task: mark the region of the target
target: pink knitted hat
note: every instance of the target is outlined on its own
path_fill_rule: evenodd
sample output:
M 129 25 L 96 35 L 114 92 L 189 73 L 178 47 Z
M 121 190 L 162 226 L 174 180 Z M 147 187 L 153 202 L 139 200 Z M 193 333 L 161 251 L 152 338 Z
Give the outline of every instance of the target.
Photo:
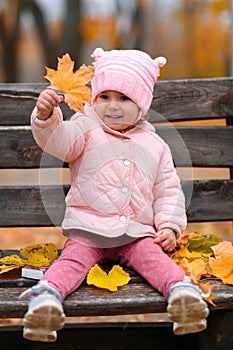
M 154 85 L 160 74 L 160 67 L 163 67 L 166 63 L 166 58 L 160 57 L 153 59 L 146 53 L 138 50 L 117 50 L 105 51 L 101 48 L 96 48 L 91 56 L 95 60 L 93 63 L 95 69 L 95 73 L 91 83 L 92 87 L 92 102 L 93 104 L 98 94 L 107 90 L 114 90 L 123 93 L 135 102 L 141 110 L 143 116 L 149 110 L 153 96 Z

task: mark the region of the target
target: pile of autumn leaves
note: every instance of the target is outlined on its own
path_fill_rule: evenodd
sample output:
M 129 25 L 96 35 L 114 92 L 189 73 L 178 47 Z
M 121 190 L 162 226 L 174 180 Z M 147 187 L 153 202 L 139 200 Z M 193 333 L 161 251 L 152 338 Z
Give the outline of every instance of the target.
M 214 277 L 220 279 L 225 284 L 233 284 L 233 247 L 231 242 L 225 241 L 220 236 L 209 236 L 211 235 L 203 236 L 201 233 L 195 232 L 181 238 L 178 249 L 172 254 L 170 256 L 185 272 L 188 275 L 195 281 L 199 281 L 200 279 Z
M 197 232 L 194 232 L 181 238 L 179 242 L 179 246 L 177 250 L 169 256 L 195 281 L 198 281 L 204 278 L 216 278 L 221 280 L 225 284 L 233 284 L 233 247 L 231 242 L 225 241 L 220 236 L 203 235 Z
M 172 254 L 169 254 L 173 261 L 183 269 L 186 275 L 190 276 L 191 280 L 201 288 L 203 293 L 209 293 L 210 295 L 204 299 L 213 304 L 213 300 L 215 296 L 213 292 L 213 285 L 211 285 L 211 281 L 216 280 L 220 280 L 225 284 L 233 285 L 233 247 L 231 242 L 223 240 L 221 237 L 212 235 L 203 235 L 197 232 L 193 232 L 181 238 L 177 248 Z

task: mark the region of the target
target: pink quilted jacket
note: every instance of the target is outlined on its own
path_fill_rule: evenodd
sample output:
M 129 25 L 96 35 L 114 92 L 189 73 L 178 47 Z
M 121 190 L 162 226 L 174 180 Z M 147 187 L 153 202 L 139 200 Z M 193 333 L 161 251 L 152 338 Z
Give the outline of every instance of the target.
M 126 234 L 135 238 L 154 234 L 156 230 L 166 227 L 173 228 L 179 236 L 186 226 L 186 218 L 184 198 L 168 146 L 155 132 L 154 127 L 148 122 L 144 122 L 124 133 L 112 130 L 100 120 L 92 108 L 87 108 L 84 115 L 77 113 L 68 121 L 63 121 L 62 113 L 59 107 L 54 109 L 52 117 L 45 121 L 41 121 L 36 118 L 36 107 L 32 114 L 32 129 L 35 140 L 43 150 L 69 163 L 71 175 L 71 186 L 66 199 L 66 209 L 62 226 L 63 230 L 78 229 L 109 237 L 117 237 Z

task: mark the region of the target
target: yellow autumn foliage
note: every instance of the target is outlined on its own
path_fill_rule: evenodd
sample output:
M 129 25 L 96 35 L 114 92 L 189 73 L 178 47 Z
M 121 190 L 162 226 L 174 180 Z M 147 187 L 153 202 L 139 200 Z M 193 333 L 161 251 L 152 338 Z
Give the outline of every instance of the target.
M 91 100 L 91 89 L 86 85 L 92 78 L 94 74 L 94 67 L 90 66 L 83 65 L 78 69 L 74 73 L 74 61 L 71 60 L 70 55 L 67 53 L 61 57 L 63 58 L 58 58 L 57 70 L 46 67 L 46 74 L 45 78 L 52 84 L 48 87 L 63 93 L 64 95 L 65 101 L 69 106 L 72 109 L 77 112 L 83 112 L 83 106 L 85 102 L 89 103 Z
M 231 242 L 227 241 L 222 241 L 224 242 L 221 242 L 217 245 L 211 247 L 212 251 L 213 251 L 216 258 L 220 256 L 226 255 L 229 256 L 233 256 L 233 247 Z
M 0 264 L 12 265 L 16 267 L 18 267 L 25 266 L 26 264 L 26 260 L 23 259 L 19 256 L 15 254 L 1 258 L 0 259 Z
M 43 267 L 49 267 L 52 263 L 58 256 L 58 252 L 56 246 L 52 243 L 48 243 L 43 245 L 39 244 L 34 244 L 26 247 L 20 250 L 20 256 L 14 254 L 0 258 L 0 274 L 5 273 L 9 271 L 20 267 L 27 266 L 38 268 Z
M 198 232 L 193 232 L 188 235 L 186 235 L 180 239 L 178 248 L 169 256 L 186 272 L 184 273 L 190 277 L 192 281 L 201 287 L 205 284 L 201 283 L 207 278 L 216 278 L 221 280 L 225 284 L 233 285 L 233 247 L 231 242 L 223 241 L 221 237 L 218 236 L 202 235 Z M 214 296 L 212 293 L 206 300 L 212 302 Z
M 129 282 L 130 278 L 129 274 L 122 269 L 119 265 L 114 265 L 113 267 L 108 274 L 96 264 L 90 270 L 87 276 L 87 284 L 91 285 L 95 285 L 97 287 L 107 289 L 111 291 L 117 291 L 119 287 L 125 285 Z
M 53 261 L 57 258 L 58 254 L 58 252 L 56 246 L 52 243 L 48 243 L 43 245 L 37 244 L 31 245 L 24 248 L 20 250 L 20 254 L 26 258 L 27 264 L 28 266 L 37 267 L 48 267 L 50 266 L 52 261 Z

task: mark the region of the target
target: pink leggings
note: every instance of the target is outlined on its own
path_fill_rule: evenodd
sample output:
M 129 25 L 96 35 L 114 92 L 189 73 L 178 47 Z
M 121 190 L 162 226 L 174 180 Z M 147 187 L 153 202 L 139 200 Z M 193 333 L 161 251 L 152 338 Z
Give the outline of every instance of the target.
M 59 291 L 62 296 L 63 300 L 70 294 L 77 289 L 85 278 L 88 272 L 93 265 L 108 261 L 124 264 L 138 272 L 143 277 L 156 289 L 163 294 L 166 299 L 168 299 L 170 287 L 176 283 L 183 280 L 184 273 L 162 250 L 160 246 L 154 243 L 152 237 L 146 237 L 134 241 L 125 245 L 111 248 L 98 248 L 79 243 L 69 238 L 65 244 L 61 255 L 52 265 L 43 276 L 43 280 L 47 280 L 50 285 Z

